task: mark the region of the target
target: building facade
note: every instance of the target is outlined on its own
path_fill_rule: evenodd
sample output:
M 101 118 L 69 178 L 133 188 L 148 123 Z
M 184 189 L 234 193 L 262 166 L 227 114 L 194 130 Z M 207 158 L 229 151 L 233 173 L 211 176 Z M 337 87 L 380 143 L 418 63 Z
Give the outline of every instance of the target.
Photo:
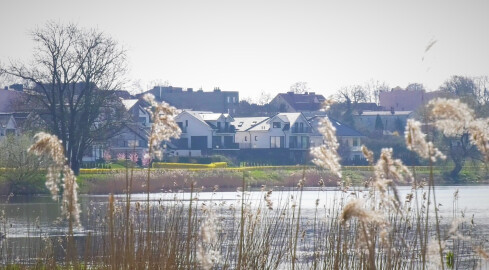
M 218 113 L 226 113 L 232 115 L 236 114 L 239 103 L 239 92 L 235 91 L 223 91 L 217 88 L 210 92 L 204 92 L 202 89 L 195 91 L 192 88 L 184 89 L 180 87 L 162 86 L 157 86 L 145 93 L 152 93 L 158 102 L 164 101 L 177 108 L 183 110 L 204 111 L 208 111 Z
M 403 111 L 415 111 L 420 107 L 426 105 L 430 100 L 435 98 L 441 96 L 441 92 L 437 91 L 433 92 L 427 92 L 423 90 L 406 90 L 399 87 L 395 87 L 390 91 L 381 91 L 379 94 L 379 102 L 380 106 L 386 110 Z

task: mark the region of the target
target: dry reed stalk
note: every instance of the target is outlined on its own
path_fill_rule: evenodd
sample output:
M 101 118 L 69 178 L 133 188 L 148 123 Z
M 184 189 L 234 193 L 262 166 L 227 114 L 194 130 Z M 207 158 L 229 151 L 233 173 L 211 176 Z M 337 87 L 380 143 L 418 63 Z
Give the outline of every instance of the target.
M 34 136 L 35 142 L 28 150 L 36 155 L 47 155 L 53 162 L 47 169 L 48 173 L 46 176 L 46 185 L 50 191 L 54 200 L 56 200 L 59 192 L 59 185 L 63 184 L 62 205 L 62 212 L 69 221 L 69 226 L 70 234 L 73 234 L 73 225 L 78 226 L 80 225 L 80 211 L 78 203 L 77 191 L 78 187 L 74 173 L 66 163 L 66 158 L 64 154 L 64 149 L 59 139 L 54 135 L 42 132 L 39 132 Z
M 324 139 L 324 144 L 320 146 L 311 149 L 311 153 L 314 157 L 313 162 L 318 166 L 327 168 L 333 173 L 337 175 L 341 178 L 341 171 L 340 158 L 337 152 L 339 145 L 336 135 L 336 129 L 332 124 L 328 117 L 324 117 L 321 121 L 318 130 L 323 135 Z M 322 110 L 327 111 L 331 103 L 330 101 L 326 101 L 323 105 Z

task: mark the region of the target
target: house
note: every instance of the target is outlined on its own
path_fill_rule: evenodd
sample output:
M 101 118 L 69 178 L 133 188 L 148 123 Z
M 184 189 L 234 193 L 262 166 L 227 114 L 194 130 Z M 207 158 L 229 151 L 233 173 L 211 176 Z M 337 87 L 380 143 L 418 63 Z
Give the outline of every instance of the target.
M 315 94 L 315 92 L 307 92 L 303 94 L 297 94 L 293 92 L 288 92 L 286 93 L 280 93 L 270 102 L 270 106 L 274 108 L 278 112 L 292 112 L 313 111 L 317 111 L 321 109 L 322 104 L 325 100 L 324 96 Z
M 33 108 L 27 106 L 29 102 L 28 101 L 28 95 L 24 92 L 14 90 L 8 87 L 3 88 L 5 89 L 0 89 L 0 112 L 4 113 L 23 112 L 29 112 Z
M 301 150 L 305 150 L 309 149 L 310 139 L 310 135 L 312 132 L 312 127 L 302 113 L 279 113 L 272 117 L 268 117 L 236 118 L 233 124 L 237 127 L 236 137 L 236 141 L 239 145 L 240 149 L 278 149 Z
M 413 117 L 413 111 L 396 111 L 392 110 L 390 111 L 366 111 L 357 113 L 353 115 L 354 122 L 357 129 L 363 131 L 367 133 L 371 133 L 380 132 L 385 135 L 391 134 L 395 132 L 402 134 L 404 131 L 407 119 Z
M 0 140 L 10 135 L 18 135 L 17 124 L 12 113 L 0 113 Z
M 239 149 L 235 141 L 235 137 L 236 131 L 235 127 L 232 123 L 236 120 L 227 113 L 218 113 L 199 111 L 184 110 L 175 117 L 175 120 L 179 126 L 182 132 L 180 138 L 172 141 L 169 147 L 173 149 L 173 155 L 184 156 L 199 156 L 222 151 L 235 151 Z
M 117 129 L 104 134 L 98 139 L 94 140 L 90 147 L 84 154 L 83 161 L 95 161 L 104 158 L 104 154 L 107 150 L 112 159 L 116 159 L 118 155 L 123 154 L 127 157 L 129 154 L 136 153 L 140 159 L 143 157 L 144 153 L 148 152 L 148 138 L 151 125 L 149 112 L 144 108 L 149 105 L 145 101 L 137 99 L 129 99 L 115 98 L 107 112 L 102 112 L 99 116 L 101 124 L 107 121 L 107 117 L 112 117 L 112 115 L 117 115 L 119 121 L 123 120 L 122 125 L 116 125 Z M 93 123 L 97 126 L 99 121 Z M 115 111 L 120 111 L 120 113 L 115 113 Z
M 441 91 L 428 92 L 421 90 L 409 90 L 403 89 L 398 86 L 398 87 L 391 89 L 391 91 L 381 91 L 379 94 L 379 100 L 380 106 L 387 110 L 404 111 L 415 111 L 420 107 L 426 105 L 430 100 L 442 95 Z
M 338 121 L 330 118 L 331 123 L 335 127 L 336 131 L 336 135 L 340 146 L 338 151 L 343 161 L 350 161 L 359 160 L 363 159 L 363 154 L 361 149 L 362 141 L 367 137 L 361 133 L 353 128 Z M 313 132 L 311 135 L 311 147 L 315 147 L 324 144 L 324 139 L 323 135 L 319 131 L 319 127 L 322 119 L 329 117 L 325 115 L 318 115 L 310 118 L 308 120 L 313 128 Z
M 153 94 L 158 102 L 164 101 L 177 108 L 182 110 L 205 111 L 220 113 L 225 113 L 233 115 L 237 112 L 239 101 L 239 92 L 235 91 L 223 91 L 216 87 L 212 92 L 205 92 L 201 89 L 195 92 L 191 87 L 185 90 L 181 87 L 163 86 L 155 86 L 154 88 L 137 96 L 141 96 L 147 93 Z
M 116 159 L 121 154 L 125 155 L 126 159 L 131 154 L 136 153 L 141 160 L 143 158 L 144 154 L 148 152 L 148 138 L 149 136 L 148 129 L 136 123 L 127 123 L 119 130 L 110 135 L 106 141 L 94 142 L 89 150 L 85 154 L 82 161 L 95 161 L 104 158 L 105 150 L 109 152 L 112 159 Z
M 150 105 L 148 104 L 144 100 L 136 99 L 121 99 L 121 101 L 124 106 L 126 110 L 129 114 L 131 118 L 133 123 L 136 123 L 144 127 L 149 127 L 150 125 L 150 117 L 149 112 L 145 109 Z

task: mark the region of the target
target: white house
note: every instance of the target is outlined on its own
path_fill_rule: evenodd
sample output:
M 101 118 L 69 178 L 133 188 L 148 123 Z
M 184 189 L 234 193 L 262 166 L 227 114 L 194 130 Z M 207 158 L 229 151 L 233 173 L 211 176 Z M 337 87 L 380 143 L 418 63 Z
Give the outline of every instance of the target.
M 291 150 L 305 150 L 309 148 L 310 142 L 310 134 L 313 132 L 311 126 L 302 113 L 280 113 L 272 117 L 253 117 L 235 118 L 234 125 L 237 129 L 236 136 L 236 141 L 239 145 L 239 149 L 266 149 L 287 148 Z
M 13 114 L 9 113 L 0 113 L 0 139 L 2 139 L 9 135 L 18 135 L 17 129 L 17 125 L 15 120 Z
M 239 150 L 238 146 L 235 142 L 236 128 L 231 124 L 235 121 L 229 114 L 198 111 L 184 110 L 175 117 L 175 120 L 178 124 L 182 132 L 180 139 L 171 141 L 174 149 L 174 154 L 182 156 L 198 156 L 208 152 L 209 151 L 218 151 Z

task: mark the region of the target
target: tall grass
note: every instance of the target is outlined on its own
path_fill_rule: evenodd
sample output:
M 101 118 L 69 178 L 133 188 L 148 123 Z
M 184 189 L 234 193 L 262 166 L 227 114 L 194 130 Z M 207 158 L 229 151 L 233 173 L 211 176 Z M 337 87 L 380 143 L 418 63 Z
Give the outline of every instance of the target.
M 366 180 L 366 188 L 354 189 L 345 184 L 338 187 L 343 191 L 333 198 L 328 198 L 321 190 L 325 183 L 321 178 L 315 186 L 318 190 L 315 208 L 311 214 L 302 209 L 303 191 L 307 183 L 305 167 L 296 189 L 290 192 L 281 193 L 275 200 L 271 199 L 272 191 L 263 186 L 259 199 L 253 197 L 247 187 L 251 179 L 247 172 L 242 172 L 241 185 L 233 201 L 199 200 L 202 189 L 200 183 L 191 178 L 186 179 L 187 199 L 166 197 L 156 200 L 151 198 L 149 188 L 154 176 L 149 168 L 144 182 L 147 194 L 146 200 L 134 201 L 131 197 L 134 182 L 132 170 L 126 171 L 126 194 L 118 200 L 110 194 L 106 207 L 82 209 L 92 213 L 81 224 L 91 229 L 83 238 L 75 238 L 71 226 L 65 238 L 40 236 L 39 246 L 34 249 L 27 243 L 20 243 L 22 250 L 14 252 L 7 244 L 0 248 L 2 263 L 8 269 L 294 269 L 471 269 L 487 267 L 481 260 L 488 260 L 486 243 L 475 237 L 475 224 L 457 215 L 458 194 L 454 194 L 451 226 L 439 215 L 432 169 L 434 158 L 441 158 L 435 147 L 426 141 L 427 148 L 412 147 L 413 151 L 430 160 L 430 176 L 427 183 L 418 179 L 400 160 L 392 159 L 392 149 L 384 149 L 376 162 L 368 149 L 363 149 L 376 177 Z M 337 160 L 325 161 L 335 155 L 335 143 L 317 150 L 318 162 L 339 175 Z M 419 124 L 413 123 L 407 129 L 407 144 L 424 144 L 425 135 L 418 131 Z M 405 198 L 399 195 L 397 184 L 403 182 L 411 183 L 411 191 Z M 1 214 L 3 229 L 8 236 L 7 215 Z M 70 206 L 65 209 L 71 218 L 76 210 Z M 324 132 L 330 137 L 335 133 L 329 126 Z

